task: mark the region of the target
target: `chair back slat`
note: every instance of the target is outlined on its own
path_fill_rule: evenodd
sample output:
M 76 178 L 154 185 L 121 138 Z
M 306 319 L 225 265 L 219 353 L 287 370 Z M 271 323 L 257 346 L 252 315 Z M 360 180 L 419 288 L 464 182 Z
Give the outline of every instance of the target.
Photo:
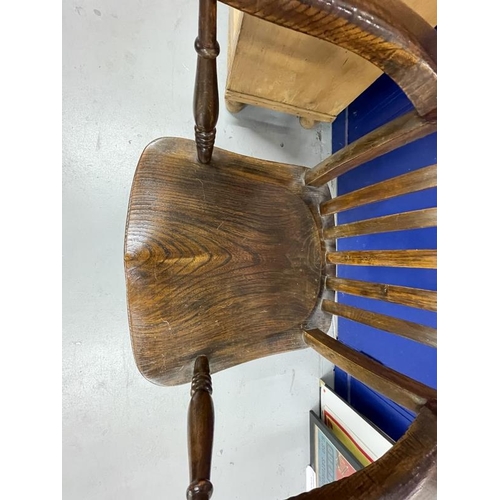
M 382 314 L 368 311 L 329 300 L 323 300 L 322 305 L 322 310 L 329 313 L 381 330 L 391 333 L 434 347 L 437 345 L 437 333 L 436 329 L 413 322 L 396 318 Z
M 436 122 L 428 121 L 419 116 L 416 111 L 411 111 L 372 131 L 328 157 L 305 174 L 305 181 L 307 185 L 318 186 L 324 184 L 353 169 L 367 162 L 436 131 Z
M 437 292 L 435 291 L 409 287 L 386 284 L 375 283 L 357 280 L 353 280 L 335 277 L 327 277 L 326 282 L 326 287 L 331 290 L 352 295 L 360 296 L 413 307 L 433 311 L 437 311 Z
M 325 239 L 333 239 L 363 235 L 389 232 L 430 227 L 437 226 L 437 208 L 429 208 L 390 215 L 368 219 L 362 221 L 330 227 L 323 231 L 323 235 Z
M 326 257 L 329 263 L 339 265 L 372 266 L 399 267 L 408 268 L 418 268 L 435 269 L 437 265 L 437 250 L 381 250 L 328 252 Z
M 365 355 L 349 347 L 319 330 L 304 330 L 303 335 L 304 341 L 317 352 L 340 368 L 346 371 L 360 381 L 411 411 L 417 412 L 429 401 L 436 400 L 437 394 L 435 390 L 387 367 Z
M 334 198 L 321 204 L 320 208 L 321 214 L 324 216 L 344 211 L 371 203 L 390 199 L 402 195 L 420 191 L 437 186 L 437 165 L 431 165 L 424 168 L 419 169 L 360 189 Z

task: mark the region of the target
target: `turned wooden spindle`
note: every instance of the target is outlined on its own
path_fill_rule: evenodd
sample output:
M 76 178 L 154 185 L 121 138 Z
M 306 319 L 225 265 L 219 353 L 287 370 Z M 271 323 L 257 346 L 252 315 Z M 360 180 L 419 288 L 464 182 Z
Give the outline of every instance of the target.
M 195 48 L 198 55 L 194 97 L 195 138 L 196 140 L 198 160 L 205 165 L 210 162 L 214 146 L 219 108 L 216 62 L 220 49 L 216 39 L 216 28 L 217 0 L 199 0 L 199 25 L 198 36 L 195 42 Z
M 190 466 L 190 483 L 185 496 L 189 500 L 208 500 L 212 495 L 213 487 L 210 481 L 210 474 L 213 442 L 214 422 L 214 412 L 212 398 L 212 386 L 208 360 L 206 356 L 199 356 L 195 362 L 194 372 L 191 387 L 191 400 L 188 412 L 188 446 Z

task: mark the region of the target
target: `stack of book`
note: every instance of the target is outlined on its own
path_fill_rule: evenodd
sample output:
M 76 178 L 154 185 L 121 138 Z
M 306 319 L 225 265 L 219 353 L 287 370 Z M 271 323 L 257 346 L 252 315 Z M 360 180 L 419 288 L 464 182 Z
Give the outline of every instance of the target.
M 320 416 L 310 411 L 310 444 L 311 452 L 310 465 L 307 471 L 307 489 L 309 490 L 346 477 L 367 466 L 382 456 L 393 446 L 394 442 L 335 393 L 324 381 L 320 379 Z

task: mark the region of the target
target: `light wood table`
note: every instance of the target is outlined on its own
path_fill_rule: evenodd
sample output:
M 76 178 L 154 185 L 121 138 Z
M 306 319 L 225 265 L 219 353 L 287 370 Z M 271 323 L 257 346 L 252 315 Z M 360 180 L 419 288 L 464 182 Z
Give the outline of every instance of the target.
M 322 40 L 272 24 L 236 10 L 230 9 L 228 70 L 225 93 L 226 108 L 235 114 L 248 104 L 260 106 L 300 117 L 302 126 L 312 128 L 316 122 L 330 122 L 372 83 L 381 75 L 380 69 L 353 53 Z M 433 26 L 437 25 L 436 0 L 403 0 Z

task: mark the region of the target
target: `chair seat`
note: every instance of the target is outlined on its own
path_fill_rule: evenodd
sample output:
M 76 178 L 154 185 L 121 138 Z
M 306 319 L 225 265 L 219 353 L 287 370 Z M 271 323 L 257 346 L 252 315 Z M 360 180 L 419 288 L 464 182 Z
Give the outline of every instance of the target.
M 130 328 L 135 360 L 142 374 L 151 381 L 164 385 L 187 383 L 192 379 L 192 359 L 204 354 L 210 358 L 212 372 L 267 355 L 305 347 L 300 328 L 317 310 L 324 254 L 321 249 L 317 204 L 328 197 L 327 189 L 307 188 L 302 181 L 305 168 L 258 160 L 215 149 L 211 165 L 201 165 L 196 160 L 196 147 L 193 141 L 175 138 L 163 138 L 153 142 L 144 151 L 139 162 L 131 191 L 125 242 L 125 262 Z

